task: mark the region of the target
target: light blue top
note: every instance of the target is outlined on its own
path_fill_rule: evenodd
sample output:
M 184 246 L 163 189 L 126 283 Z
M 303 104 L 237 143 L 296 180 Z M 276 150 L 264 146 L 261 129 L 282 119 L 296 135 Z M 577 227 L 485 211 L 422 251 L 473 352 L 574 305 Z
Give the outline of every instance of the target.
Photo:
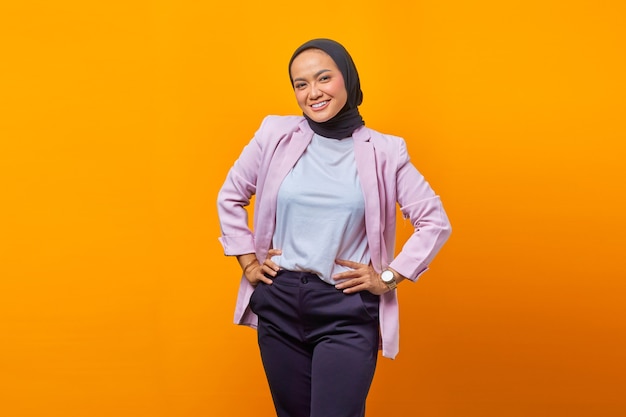
M 282 183 L 278 193 L 276 220 L 276 228 L 273 238 L 273 247 L 282 250 L 282 255 L 272 258 L 282 269 L 313 272 L 330 284 L 335 284 L 331 275 L 350 269 L 336 264 L 334 259 L 344 259 L 366 264 L 370 262 L 370 258 L 365 227 L 365 202 L 357 173 L 352 137 L 340 140 L 326 138 L 315 134 L 305 152 Z

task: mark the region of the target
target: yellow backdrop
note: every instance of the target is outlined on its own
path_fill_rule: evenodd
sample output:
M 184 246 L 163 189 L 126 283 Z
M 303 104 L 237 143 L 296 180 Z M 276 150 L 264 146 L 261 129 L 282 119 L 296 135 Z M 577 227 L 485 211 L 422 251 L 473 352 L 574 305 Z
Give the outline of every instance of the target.
M 624 167 L 626 152 L 626 6 L 618 0 L 435 1 L 367 2 L 354 0 L 298 3 L 277 0 L 232 2 L 198 1 L 24 1 L 2 2 L 0 16 L 0 414 L 9 417 L 127 417 L 273 416 L 273 410 L 257 351 L 254 331 L 231 324 L 239 272 L 236 262 L 221 253 L 215 198 L 227 170 L 266 114 L 299 114 L 288 80 L 286 64 L 296 46 L 313 37 L 332 37 L 347 45 L 360 69 L 365 99 L 361 111 L 370 128 L 406 137 L 413 160 L 442 198 L 453 225 L 453 236 L 419 283 L 401 285 L 401 351 L 397 361 L 381 360 L 368 402 L 369 416 L 478 417 L 626 416 L 626 261 L 626 177 Z M 410 233 L 410 225 L 400 222 L 400 241 Z

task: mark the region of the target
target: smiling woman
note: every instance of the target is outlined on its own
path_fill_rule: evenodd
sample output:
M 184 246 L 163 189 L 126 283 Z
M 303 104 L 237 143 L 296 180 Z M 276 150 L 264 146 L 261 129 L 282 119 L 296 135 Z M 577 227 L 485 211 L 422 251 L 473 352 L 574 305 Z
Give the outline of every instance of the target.
M 450 226 L 439 198 L 409 160 L 404 139 L 366 128 L 358 109 L 363 99 L 357 68 L 343 45 L 329 39 L 315 39 L 304 44 L 295 51 L 289 63 L 289 72 L 296 99 L 304 116 L 267 117 L 254 137 L 231 169 L 218 195 L 218 208 L 222 235 L 220 239 L 226 255 L 235 256 L 243 271 L 234 322 L 257 328 L 261 356 L 278 417 L 362 417 L 376 366 L 379 346 L 384 357 L 394 358 L 398 351 L 398 327 L 397 284 L 406 279 L 414 281 L 422 274 L 449 236 Z M 396 204 L 414 225 L 414 231 L 396 257 L 394 250 Z M 255 194 L 254 233 L 248 226 L 247 206 Z

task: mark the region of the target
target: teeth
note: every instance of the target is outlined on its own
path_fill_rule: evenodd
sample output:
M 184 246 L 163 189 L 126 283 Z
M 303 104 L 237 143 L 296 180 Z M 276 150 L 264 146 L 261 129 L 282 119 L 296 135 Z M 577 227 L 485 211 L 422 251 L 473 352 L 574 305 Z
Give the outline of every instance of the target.
M 313 108 L 317 108 L 321 107 L 327 103 L 327 101 L 322 101 L 324 102 L 317 103 L 312 105 Z

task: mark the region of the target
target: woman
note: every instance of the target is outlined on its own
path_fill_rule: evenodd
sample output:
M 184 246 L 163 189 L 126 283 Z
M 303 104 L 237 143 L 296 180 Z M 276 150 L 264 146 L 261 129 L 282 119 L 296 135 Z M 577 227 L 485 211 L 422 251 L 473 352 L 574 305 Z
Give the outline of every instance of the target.
M 358 74 L 351 57 L 341 44 L 328 39 L 316 39 L 305 43 L 295 51 L 289 63 L 290 80 L 303 116 L 268 116 L 230 171 L 218 197 L 218 209 L 222 232 L 220 239 L 226 255 L 236 256 L 243 272 L 234 321 L 257 328 L 261 355 L 278 417 L 364 417 L 366 397 L 374 374 L 379 346 L 384 357 L 394 358 L 398 351 L 398 313 L 396 285 L 405 280 L 416 281 L 450 235 L 450 226 L 439 198 L 409 160 L 404 140 L 366 128 L 358 109 L 363 97 Z M 396 204 L 416 229 L 394 258 Z M 254 231 L 249 230 L 246 207 L 255 194 Z

